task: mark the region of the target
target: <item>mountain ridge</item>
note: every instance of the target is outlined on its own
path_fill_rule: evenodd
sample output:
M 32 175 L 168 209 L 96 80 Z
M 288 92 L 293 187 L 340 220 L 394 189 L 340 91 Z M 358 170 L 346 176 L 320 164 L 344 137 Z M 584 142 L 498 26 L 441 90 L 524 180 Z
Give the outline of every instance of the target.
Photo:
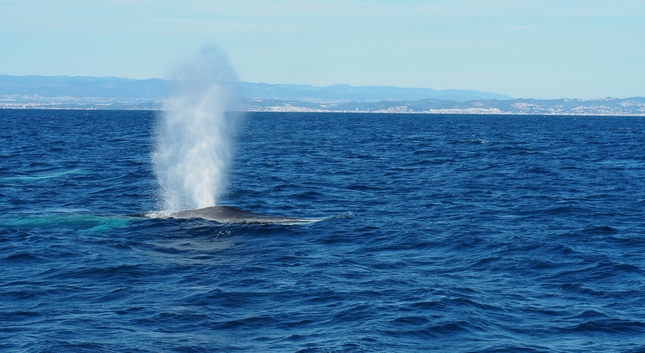
M 513 99 L 507 95 L 471 90 L 436 90 L 428 88 L 414 88 L 390 86 L 354 86 L 343 84 L 320 86 L 289 84 L 278 84 L 238 82 L 243 96 L 251 98 L 282 99 L 295 99 L 307 101 L 328 102 L 340 102 L 357 101 L 362 102 L 392 100 L 401 100 L 440 99 L 462 101 L 481 99 Z M 115 77 L 69 76 L 44 76 L 36 75 L 22 76 L 0 75 L 0 95 L 36 95 L 46 97 L 69 96 L 75 97 L 152 99 L 157 98 L 162 98 L 170 82 L 162 79 L 155 78 L 139 80 Z
M 645 97 L 581 99 L 572 98 L 550 99 L 514 98 L 500 94 L 468 90 L 436 90 L 428 88 L 408 88 L 388 86 L 353 86 L 341 84 L 321 87 L 306 85 L 239 82 L 239 88 L 244 98 L 234 110 L 276 112 L 334 112 L 482 114 L 614 115 L 645 115 Z M 0 108 L 25 109 L 140 109 L 159 110 L 163 108 L 164 98 L 171 82 L 156 78 L 140 80 L 112 77 L 70 76 L 22 76 L 0 75 Z

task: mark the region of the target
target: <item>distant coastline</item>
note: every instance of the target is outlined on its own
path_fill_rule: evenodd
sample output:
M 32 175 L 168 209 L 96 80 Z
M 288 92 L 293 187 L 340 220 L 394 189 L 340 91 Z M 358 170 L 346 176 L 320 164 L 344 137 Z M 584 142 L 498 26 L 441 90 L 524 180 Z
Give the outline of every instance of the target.
M 408 88 L 381 86 L 369 86 L 357 87 L 345 85 L 318 87 L 303 85 L 291 85 L 241 82 L 239 86 L 243 97 L 236 109 L 251 112 L 340 112 L 373 113 L 444 114 L 510 114 L 533 115 L 600 115 L 645 116 L 645 97 L 588 99 L 519 99 L 493 93 L 465 90 L 436 90 L 424 88 Z M 163 106 L 163 98 L 168 82 L 160 79 L 136 80 L 111 77 L 22 76 L 0 75 L 0 109 L 54 109 L 161 110 Z

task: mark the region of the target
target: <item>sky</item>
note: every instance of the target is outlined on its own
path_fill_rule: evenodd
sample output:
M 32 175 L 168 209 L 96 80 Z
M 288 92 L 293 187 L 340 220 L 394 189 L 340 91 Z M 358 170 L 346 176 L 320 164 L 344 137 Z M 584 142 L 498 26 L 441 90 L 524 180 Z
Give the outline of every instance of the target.
M 216 45 L 226 53 L 240 81 L 323 86 L 335 84 L 361 86 L 374 85 L 442 89 L 467 89 L 498 93 L 520 98 L 592 98 L 645 96 L 645 1 L 638 0 L 246 0 L 0 0 L 0 75 L 111 76 L 137 79 L 169 78 L 174 68 L 205 46 Z

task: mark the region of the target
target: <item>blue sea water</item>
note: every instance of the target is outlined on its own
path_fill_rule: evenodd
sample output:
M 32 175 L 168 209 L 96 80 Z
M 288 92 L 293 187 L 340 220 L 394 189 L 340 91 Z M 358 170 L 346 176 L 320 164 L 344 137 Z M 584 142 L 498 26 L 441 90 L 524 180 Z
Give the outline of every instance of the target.
M 304 225 L 227 225 L 205 220 L 145 219 L 131 215 L 152 210 L 158 203 L 157 185 L 151 163 L 156 113 L 140 111 L 0 110 L 0 351 L 41 352 L 419 352 L 645 352 L 645 117 L 500 116 L 294 113 L 251 113 L 240 123 L 227 191 L 220 203 L 259 213 L 301 217 L 327 217 L 325 221 Z

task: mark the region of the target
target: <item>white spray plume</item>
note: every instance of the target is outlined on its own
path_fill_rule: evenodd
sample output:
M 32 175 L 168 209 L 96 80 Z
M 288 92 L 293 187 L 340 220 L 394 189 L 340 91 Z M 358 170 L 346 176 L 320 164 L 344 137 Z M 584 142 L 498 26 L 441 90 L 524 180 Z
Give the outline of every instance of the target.
M 232 138 L 236 117 L 230 110 L 237 96 L 237 77 L 226 56 L 221 50 L 215 47 L 206 47 L 196 57 L 175 71 L 169 95 L 164 104 L 164 110 L 157 125 L 155 147 L 153 158 L 154 169 L 160 188 L 159 207 L 163 210 L 174 210 L 198 208 L 216 205 L 217 199 L 224 192 L 228 165 L 232 155 Z

